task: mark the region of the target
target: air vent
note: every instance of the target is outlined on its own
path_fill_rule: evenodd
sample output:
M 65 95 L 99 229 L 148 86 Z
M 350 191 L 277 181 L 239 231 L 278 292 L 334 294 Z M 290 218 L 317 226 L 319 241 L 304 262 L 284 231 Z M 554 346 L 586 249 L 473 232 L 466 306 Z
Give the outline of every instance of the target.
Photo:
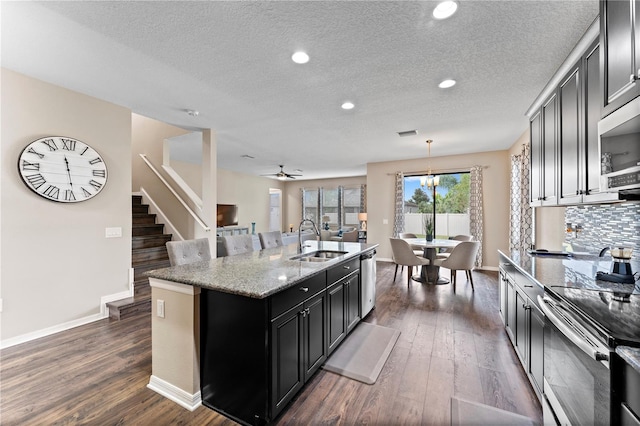
M 407 131 L 397 132 L 400 137 L 404 137 L 417 135 L 417 131 L 415 130 L 411 130 Z

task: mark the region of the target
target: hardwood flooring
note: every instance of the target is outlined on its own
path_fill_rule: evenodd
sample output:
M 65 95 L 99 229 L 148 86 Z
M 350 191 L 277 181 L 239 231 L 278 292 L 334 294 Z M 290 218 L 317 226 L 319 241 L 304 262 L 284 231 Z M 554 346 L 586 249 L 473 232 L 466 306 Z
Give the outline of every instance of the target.
M 401 276 L 393 283 L 394 264 L 378 262 L 377 307 L 365 321 L 399 329 L 401 335 L 375 385 L 368 385 L 322 370 L 317 373 L 276 421 L 280 425 L 317 424 L 363 424 L 386 425 L 405 424 L 450 425 L 450 397 L 456 396 L 527 416 L 542 424 L 541 408 L 509 342 L 498 315 L 497 272 L 474 271 L 475 293 L 464 279 L 459 280 L 455 295 L 451 285 L 425 285 L 412 281 L 409 287 Z M 222 425 L 235 423 L 203 406 L 191 412 L 146 388 L 151 372 L 151 338 L 149 313 L 142 313 L 120 321 L 103 320 L 0 351 L 0 425 Z

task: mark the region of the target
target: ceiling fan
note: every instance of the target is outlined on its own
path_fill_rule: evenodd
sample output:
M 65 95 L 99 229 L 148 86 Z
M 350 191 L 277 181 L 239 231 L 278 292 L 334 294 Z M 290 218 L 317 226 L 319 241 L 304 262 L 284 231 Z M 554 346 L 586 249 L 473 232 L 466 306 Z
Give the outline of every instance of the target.
M 275 176 L 277 179 L 282 180 L 291 179 L 295 179 L 296 176 L 303 176 L 300 174 L 291 174 L 284 172 L 283 168 L 284 166 L 283 165 L 279 165 L 280 169 L 280 171 L 276 173 L 270 174 L 260 175 L 263 176 Z

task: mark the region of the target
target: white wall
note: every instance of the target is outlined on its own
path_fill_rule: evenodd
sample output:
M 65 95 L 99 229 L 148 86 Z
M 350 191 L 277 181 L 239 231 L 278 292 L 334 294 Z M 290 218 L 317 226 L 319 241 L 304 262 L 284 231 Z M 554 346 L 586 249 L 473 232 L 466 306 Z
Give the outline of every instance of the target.
M 128 291 L 131 250 L 131 114 L 128 109 L 33 79 L 6 69 L 2 69 L 1 118 L 1 226 L 2 232 L 1 249 L 0 282 L 3 302 L 1 338 L 3 343 L 65 324 L 79 322 L 100 315 L 100 297 Z M 37 196 L 25 186 L 17 172 L 17 158 L 28 143 L 48 135 L 69 136 L 89 144 L 101 154 L 107 165 L 109 177 L 106 185 L 99 195 L 87 201 L 74 204 L 56 203 Z M 122 237 L 105 239 L 105 227 L 122 227 Z
M 440 157 L 432 157 L 431 164 L 434 173 L 459 170 L 468 170 L 475 165 L 484 166 L 483 173 L 484 235 L 483 242 L 483 267 L 498 267 L 497 249 L 505 251 L 508 249 L 509 221 L 509 183 L 510 165 L 508 151 L 495 151 L 474 154 Z M 380 244 L 378 252 L 380 258 L 391 259 L 391 251 L 389 240 L 392 236 L 394 217 L 395 173 L 400 171 L 406 173 L 426 172 L 427 158 L 419 158 L 411 160 L 374 163 L 367 164 L 367 198 L 368 228 L 367 242 Z

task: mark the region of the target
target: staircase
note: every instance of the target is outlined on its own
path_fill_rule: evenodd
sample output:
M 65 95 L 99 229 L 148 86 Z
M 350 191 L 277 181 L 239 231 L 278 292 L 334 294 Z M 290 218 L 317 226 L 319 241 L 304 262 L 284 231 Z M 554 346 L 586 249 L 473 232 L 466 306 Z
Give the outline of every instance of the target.
M 172 239 L 172 234 L 164 234 L 164 224 L 156 224 L 156 215 L 147 213 L 149 206 L 142 203 L 142 196 L 133 195 L 132 200 L 132 266 L 134 270 L 134 296 L 120 300 L 108 303 L 110 319 L 120 320 L 139 312 L 151 312 L 151 291 L 148 278 L 144 276 L 144 272 L 151 270 L 170 266 L 168 255 L 165 244 Z

